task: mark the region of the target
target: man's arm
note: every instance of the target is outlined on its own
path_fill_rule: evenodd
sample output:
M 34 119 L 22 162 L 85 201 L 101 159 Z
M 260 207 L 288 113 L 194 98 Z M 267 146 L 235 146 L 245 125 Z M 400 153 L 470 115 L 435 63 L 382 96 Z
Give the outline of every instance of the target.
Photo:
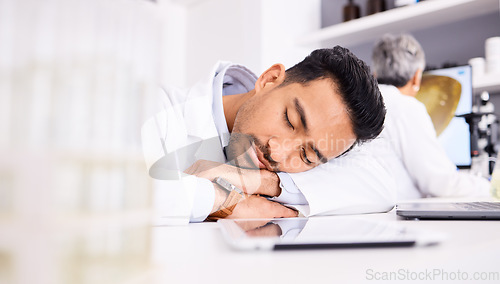
M 309 203 L 309 211 L 302 212 L 305 216 L 318 215 L 349 214 L 384 212 L 390 210 L 396 203 L 396 188 L 394 179 L 389 168 L 385 165 L 364 146 L 354 149 L 344 157 L 333 159 L 327 163 L 302 173 L 288 174 Z M 272 196 L 278 196 L 281 191 L 278 177 L 275 173 L 262 170 L 252 170 L 237 168 L 233 166 L 207 161 L 198 161 L 187 171 L 192 174 L 209 179 L 221 176 L 243 189 L 248 193 L 257 193 Z
M 266 198 L 259 195 L 248 195 L 236 203 L 234 209 L 232 209 L 232 213 L 226 218 L 283 218 L 296 217 L 298 216 L 298 212 L 277 202 L 270 201 Z M 215 199 L 213 207 L 209 217 L 223 209 L 225 203 L 228 197 L 229 193 L 219 187 L 218 185 L 214 184 L 215 194 Z
M 248 194 L 258 194 L 272 197 L 280 195 L 281 191 L 278 175 L 274 172 L 266 170 L 252 169 L 245 169 L 226 164 L 223 164 L 216 162 L 204 160 L 198 160 L 190 167 L 184 171 L 185 173 L 207 179 L 212 181 L 218 177 L 222 177 Z
M 392 144 L 400 150 L 402 162 L 423 196 L 460 196 L 489 195 L 489 183 L 487 179 L 467 173 L 457 171 L 456 167 L 446 154 L 445 150 L 438 141 L 432 122 L 424 106 L 420 104 L 415 104 L 407 108 L 413 113 L 406 113 L 397 117 L 397 121 L 389 118 L 387 125 L 388 138 Z
M 227 218 L 271 218 L 296 217 L 298 212 L 277 202 L 271 201 L 261 195 L 274 196 L 278 196 L 281 190 L 279 186 L 279 180 L 276 173 L 265 170 L 242 169 L 234 166 L 205 160 L 199 160 L 186 170 L 185 173 L 207 179 L 212 181 L 218 177 L 222 177 L 227 180 L 232 184 L 243 189 L 246 193 L 250 194 L 247 198 L 240 200 L 234 208 L 233 213 Z M 214 205 L 210 214 L 220 211 L 229 194 L 214 183 L 215 195 Z

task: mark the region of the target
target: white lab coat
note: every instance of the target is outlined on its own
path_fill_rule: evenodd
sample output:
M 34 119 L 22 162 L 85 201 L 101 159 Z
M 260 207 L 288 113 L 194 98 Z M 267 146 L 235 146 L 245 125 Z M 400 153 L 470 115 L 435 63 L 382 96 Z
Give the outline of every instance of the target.
M 182 210 L 178 206 L 180 182 L 168 180 L 177 175 L 173 169 L 178 168 L 184 170 L 199 158 L 225 163 L 226 161 L 223 151 L 229 140 L 229 134 L 223 112 L 221 96 L 245 92 L 252 89 L 257 78 L 246 68 L 226 62 L 219 62 L 206 78 L 188 90 L 164 89 L 162 93 L 159 113 L 144 124 L 142 132 L 144 154 L 150 175 L 155 179 L 155 191 L 154 198 L 158 221 L 164 215 L 172 214 L 171 210 Z M 395 183 L 389 172 L 377 158 L 362 147 L 357 147 L 347 154 L 306 172 L 289 174 L 279 173 L 282 188 L 292 193 L 296 192 L 298 188 L 306 198 L 308 205 L 288 203 L 296 208 L 305 216 L 320 215 L 383 212 L 390 210 L 395 205 L 396 191 Z M 209 214 L 214 202 L 214 189 L 210 181 L 197 177 L 197 185 L 192 200 L 191 221 L 203 221 Z M 172 155 L 173 152 L 191 144 L 180 155 L 176 161 Z M 163 147 L 161 139 L 166 140 Z
M 424 105 L 413 97 L 402 95 L 396 87 L 388 85 L 378 85 L 383 96 L 387 109 L 385 127 L 378 142 L 373 144 L 371 150 L 387 163 L 386 167 L 390 168 L 396 178 L 398 193 L 398 199 L 411 199 L 431 196 L 436 197 L 488 195 L 489 189 L 489 182 L 484 178 L 474 176 L 468 173 L 458 171 L 456 167 L 446 154 L 438 140 L 431 120 Z

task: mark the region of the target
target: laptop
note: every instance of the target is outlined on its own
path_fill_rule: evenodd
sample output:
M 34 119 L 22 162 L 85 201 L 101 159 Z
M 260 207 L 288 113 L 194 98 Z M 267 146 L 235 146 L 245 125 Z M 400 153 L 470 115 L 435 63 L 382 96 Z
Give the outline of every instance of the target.
M 452 202 L 430 203 L 401 203 L 396 206 L 396 214 L 399 216 L 410 219 L 437 219 L 484 220 L 490 219 L 491 220 L 500 220 L 500 202 L 490 201 L 484 201 L 482 202 Z
M 266 219 L 222 219 L 218 220 L 224 240 L 235 250 L 283 250 L 306 249 L 326 249 L 359 248 L 397 247 L 406 247 L 438 244 L 445 236 L 437 232 L 429 232 L 410 230 L 402 222 L 370 219 L 354 216 L 330 216 L 328 217 L 294 218 Z

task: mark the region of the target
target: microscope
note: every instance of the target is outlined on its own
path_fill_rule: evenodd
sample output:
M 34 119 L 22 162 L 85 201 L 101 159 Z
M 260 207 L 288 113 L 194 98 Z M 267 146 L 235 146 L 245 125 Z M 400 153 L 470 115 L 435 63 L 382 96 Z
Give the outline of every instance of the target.
M 490 177 L 493 172 L 498 152 L 497 142 L 498 138 L 498 126 L 499 122 L 497 117 L 494 113 L 494 106 L 490 99 L 489 93 L 485 91 L 477 96 L 471 113 L 457 116 L 459 117 L 464 117 L 469 126 L 471 143 L 471 154 L 472 160 L 471 171 L 481 174 L 486 177 Z

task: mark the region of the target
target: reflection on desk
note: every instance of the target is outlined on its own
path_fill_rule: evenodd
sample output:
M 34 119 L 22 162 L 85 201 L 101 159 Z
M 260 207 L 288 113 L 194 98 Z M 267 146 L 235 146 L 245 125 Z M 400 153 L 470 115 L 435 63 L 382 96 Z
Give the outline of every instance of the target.
M 153 232 L 153 256 L 158 269 L 155 277 L 156 283 L 243 283 L 372 283 L 376 280 L 391 283 L 399 283 L 414 279 L 420 283 L 437 283 L 447 280 L 468 279 L 470 283 L 500 283 L 500 245 L 500 221 L 415 221 L 402 219 L 396 216 L 394 210 L 389 213 L 357 215 L 370 220 L 387 220 L 401 222 L 409 228 L 443 232 L 449 237 L 438 246 L 420 247 L 390 248 L 304 250 L 294 251 L 265 251 L 241 252 L 231 249 L 224 241 L 217 223 L 202 223 L 176 227 L 154 227 Z M 444 200 L 427 199 L 421 202 L 432 202 Z M 322 218 L 337 218 L 334 216 Z

